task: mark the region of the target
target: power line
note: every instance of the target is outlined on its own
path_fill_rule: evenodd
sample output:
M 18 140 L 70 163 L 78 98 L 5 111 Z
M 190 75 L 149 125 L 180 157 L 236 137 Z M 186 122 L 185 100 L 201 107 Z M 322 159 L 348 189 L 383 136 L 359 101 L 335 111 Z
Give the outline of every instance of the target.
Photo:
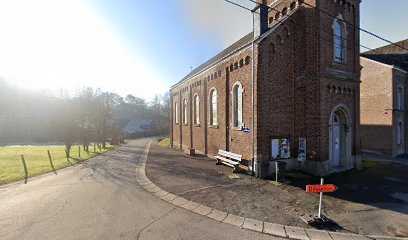
M 390 44 L 398 47 L 407 51 L 408 51 L 408 49 L 387 39 L 383 37 L 379 36 L 379 35 L 364 29 L 357 26 L 352 23 L 348 22 L 349 21 L 342 20 L 353 27 L 361 31 L 379 39 L 386 42 Z M 304 4 L 311 7 L 315 8 L 315 9 L 320 11 L 331 17 L 333 17 L 339 20 L 341 20 L 337 17 L 319 8 L 306 3 L 302 3 Z M 249 0 L 251 1 L 253 0 Z
M 236 6 L 249 11 L 253 11 L 252 10 L 246 7 L 236 3 L 228 0 L 223 0 L 225 1 Z
M 324 29 L 321 29 L 319 26 L 318 28 L 319 30 L 328 33 L 329 35 L 333 35 L 335 37 L 339 38 L 348 42 L 352 40 L 350 40 L 340 36 L 335 35 L 333 32 L 330 32 Z M 261 4 L 277 12 L 287 16 L 291 16 L 287 13 L 283 13 L 282 11 L 280 11 L 273 7 L 268 6 L 264 4 Z M 381 54 L 384 54 L 376 50 L 360 44 L 358 46 L 371 51 Z M 405 64 L 403 61 L 397 58 L 388 55 L 387 57 L 388 57 L 391 59 L 393 59 L 401 63 Z M 333 16 L 335 18 L 341 21 L 343 21 L 343 20 Z M 283 21 L 281 20 L 276 20 L 281 23 Z M 322 38 L 322 36 L 319 38 L 327 41 L 327 40 Z M 315 7 L 308 4 L 305 5 L 307 5 L 313 7 Z M 333 40 L 332 43 L 336 44 Z M 252 2 L 254 1 L 252 0 L 248 0 Z M 318 8 L 315 9 L 319 10 Z M 353 43 L 354 45 L 354 40 Z M 306 3 L 302 3 L 304 4 Z M 342 47 L 344 47 L 343 45 Z
M 406 48 L 389 40 L 374 33 L 359 27 L 354 24 L 344 20 L 328 12 L 310 4 L 306 3 L 303 1 L 302 0 L 302 4 L 313 8 L 325 14 L 338 20 L 342 21 L 359 30 L 370 35 L 379 39 L 390 44 L 398 47 L 407 51 L 408 51 L 408 48 Z M 256 2 L 255 0 L 247 0 L 253 3 L 260 4 L 265 6 L 276 11 L 278 11 L 275 9 L 270 7 L 265 4 Z
M 340 36 L 335 35 L 333 32 L 330 32 L 319 27 L 317 29 L 328 34 L 346 41 L 351 43 L 351 40 Z M 320 39 L 340 47 L 344 47 L 349 50 L 355 50 L 353 49 L 348 47 L 337 43 L 332 40 L 330 40 L 326 39 L 321 36 L 320 35 Z M 273 7 L 263 4 L 261 5 L 265 6 L 269 9 L 271 9 L 286 16 L 291 16 L 287 13 L 284 13 L 280 11 Z M 376 50 L 360 44 L 359 45 L 355 44 L 355 45 L 363 48 L 377 53 L 382 54 L 384 54 Z M 249 11 L 254 12 L 253 11 L 237 3 L 229 1 L 230 0 L 224 0 L 234 5 L 245 9 Z M 399 59 L 392 56 L 387 55 L 386 57 L 387 57 L 394 60 L 399 62 L 405 64 L 404 62 Z M 303 29 L 297 24 L 293 23 L 294 27 L 298 29 Z M 276 19 L 279 23 L 283 23 L 283 20 Z M 252 1 L 254 0 L 250 0 L 248 1 Z M 353 43 L 354 45 L 354 40 Z

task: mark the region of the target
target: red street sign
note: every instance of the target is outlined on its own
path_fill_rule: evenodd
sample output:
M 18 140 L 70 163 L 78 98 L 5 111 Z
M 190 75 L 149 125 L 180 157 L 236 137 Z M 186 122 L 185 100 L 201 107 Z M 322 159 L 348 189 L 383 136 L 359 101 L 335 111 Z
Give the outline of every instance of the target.
M 337 190 L 338 188 L 338 187 L 332 184 L 326 184 L 324 185 L 306 185 L 306 192 L 310 192 L 314 193 L 321 192 L 333 192 Z

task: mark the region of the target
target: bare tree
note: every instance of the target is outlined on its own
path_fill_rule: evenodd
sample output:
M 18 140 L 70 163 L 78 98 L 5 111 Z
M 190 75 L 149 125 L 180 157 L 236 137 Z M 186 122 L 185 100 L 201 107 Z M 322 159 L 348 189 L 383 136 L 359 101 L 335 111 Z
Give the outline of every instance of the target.
M 73 99 L 67 97 L 61 100 L 61 106 L 57 120 L 57 126 L 60 138 L 64 143 L 65 147 L 66 157 L 69 158 L 70 156 L 71 147 L 78 138 L 79 122 L 77 117 L 78 115 L 78 111 L 76 107 Z

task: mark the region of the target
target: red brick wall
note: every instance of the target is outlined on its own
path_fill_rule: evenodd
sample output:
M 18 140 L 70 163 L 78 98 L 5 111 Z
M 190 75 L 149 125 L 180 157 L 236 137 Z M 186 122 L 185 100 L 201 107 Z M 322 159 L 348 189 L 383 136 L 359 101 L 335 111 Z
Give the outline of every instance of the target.
M 291 35 L 284 34 L 284 27 L 281 27 L 272 34 L 259 45 L 258 76 L 257 80 L 258 90 L 257 96 L 258 100 L 258 113 L 257 117 L 258 129 L 259 134 L 257 139 L 258 145 L 258 150 L 257 154 L 260 160 L 269 160 L 271 157 L 271 148 L 270 143 L 272 137 L 285 138 L 290 137 L 292 144 L 294 139 L 294 107 L 295 95 L 294 91 L 295 67 L 294 55 L 296 50 L 294 42 L 295 36 L 293 33 L 293 28 L 288 27 Z M 283 42 L 278 41 L 280 36 Z M 294 152 L 292 147 L 291 156 Z
M 172 130 L 173 142 L 173 147 L 180 147 L 176 144 L 180 144 L 181 139 L 180 138 L 180 126 L 181 122 L 180 115 L 180 97 L 179 92 L 178 90 L 174 90 L 170 92 L 173 96 L 172 115 Z M 176 103 L 178 106 L 178 124 L 175 123 L 175 107 Z
M 181 89 L 182 101 L 185 97 L 189 102 L 188 113 L 191 114 L 191 120 L 189 119 L 188 125 L 182 127 L 182 144 L 187 147 L 192 147 L 203 153 L 207 153 L 210 155 L 216 155 L 219 149 L 229 150 L 243 155 L 243 159 L 250 159 L 251 134 L 232 129 L 232 99 L 231 95 L 233 84 L 238 81 L 242 83 L 245 90 L 243 96 L 243 121 L 246 127 L 250 127 L 251 123 L 251 62 L 247 63 L 244 60 L 251 55 L 251 49 L 247 49 L 227 60 L 217 66 L 207 70 L 172 90 L 173 94 Z M 218 114 L 218 126 L 209 126 L 210 110 L 210 98 L 209 93 L 214 87 L 217 91 L 217 96 L 218 104 L 217 108 Z M 194 125 L 194 110 L 190 104 L 190 89 L 191 91 L 191 103 L 193 103 L 196 93 L 200 98 L 200 125 Z M 179 126 L 174 124 L 173 119 L 173 129 L 174 141 L 180 143 L 180 135 Z M 190 143 L 190 126 L 192 133 L 192 146 Z M 178 101 L 178 97 L 174 96 L 173 102 Z M 225 113 L 229 110 L 229 116 Z M 229 137 L 227 141 L 227 133 L 229 133 Z M 180 109 L 182 112 L 182 105 Z
M 392 153 L 393 144 L 391 139 L 393 139 L 392 128 L 393 107 L 392 96 L 392 68 L 388 66 L 363 58 L 361 58 L 362 71 L 361 78 L 361 92 L 360 96 L 361 108 L 361 129 L 362 147 L 364 150 L 379 151 L 388 153 Z M 384 115 L 386 111 L 388 114 Z
M 229 97 L 229 127 L 229 151 L 236 153 L 242 154 L 242 159 L 250 160 L 251 156 L 251 132 L 246 133 L 241 130 L 234 129 L 233 124 L 233 100 L 232 95 L 233 87 L 236 82 L 240 82 L 244 88 L 243 97 L 243 121 L 244 127 L 248 127 L 252 132 L 252 105 L 251 96 L 252 98 L 251 89 L 251 62 L 245 63 L 245 58 L 251 55 L 251 48 L 235 56 L 229 61 L 230 65 L 229 70 L 227 75 L 227 80 L 229 84 L 229 89 L 228 93 Z M 235 65 L 235 63 L 238 63 L 238 67 L 236 70 L 234 66 L 231 72 L 231 64 Z M 243 64 L 240 65 L 241 60 Z
M 192 114 L 192 121 L 193 125 L 192 129 L 193 137 L 193 143 L 192 147 L 196 149 L 198 152 L 205 153 L 205 118 L 204 116 L 205 98 L 204 94 L 206 90 L 204 85 L 204 81 L 200 81 L 200 79 L 195 79 L 196 84 L 192 86 L 192 106 L 191 110 Z M 194 96 L 198 96 L 200 100 L 199 111 L 199 124 L 195 124 L 194 119 L 195 118 L 194 113 L 195 102 L 194 101 Z
M 392 117 L 393 129 L 393 154 L 398 155 L 396 154 L 401 154 L 405 153 L 406 133 L 406 121 L 405 114 L 407 93 L 405 83 L 407 79 L 407 73 L 396 68 L 392 69 L 392 80 L 393 80 L 392 84 L 393 94 L 392 93 L 393 99 L 393 109 L 394 109 Z M 403 97 L 405 100 L 402 109 L 398 107 L 398 87 L 402 87 L 404 91 Z M 402 138 L 402 142 L 398 145 L 398 124 L 401 120 L 403 127 Z

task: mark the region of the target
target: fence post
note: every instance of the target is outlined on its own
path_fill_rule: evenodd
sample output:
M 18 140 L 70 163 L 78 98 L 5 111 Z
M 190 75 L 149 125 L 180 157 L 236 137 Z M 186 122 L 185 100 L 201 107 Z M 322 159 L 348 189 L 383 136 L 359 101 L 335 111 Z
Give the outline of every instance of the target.
M 27 183 L 28 176 L 28 172 L 25 159 L 23 154 L 22 156 L 21 154 L 21 158 L 23 165 L 25 173 L 25 183 Z
M 78 150 L 79 158 L 81 158 L 81 148 L 82 147 L 78 146 Z
M 93 144 L 94 153 L 96 153 L 96 143 Z
M 51 153 L 50 155 L 50 150 L 47 150 L 47 153 L 49 158 L 50 164 L 55 174 L 57 174 L 54 167 L 52 160 Z

